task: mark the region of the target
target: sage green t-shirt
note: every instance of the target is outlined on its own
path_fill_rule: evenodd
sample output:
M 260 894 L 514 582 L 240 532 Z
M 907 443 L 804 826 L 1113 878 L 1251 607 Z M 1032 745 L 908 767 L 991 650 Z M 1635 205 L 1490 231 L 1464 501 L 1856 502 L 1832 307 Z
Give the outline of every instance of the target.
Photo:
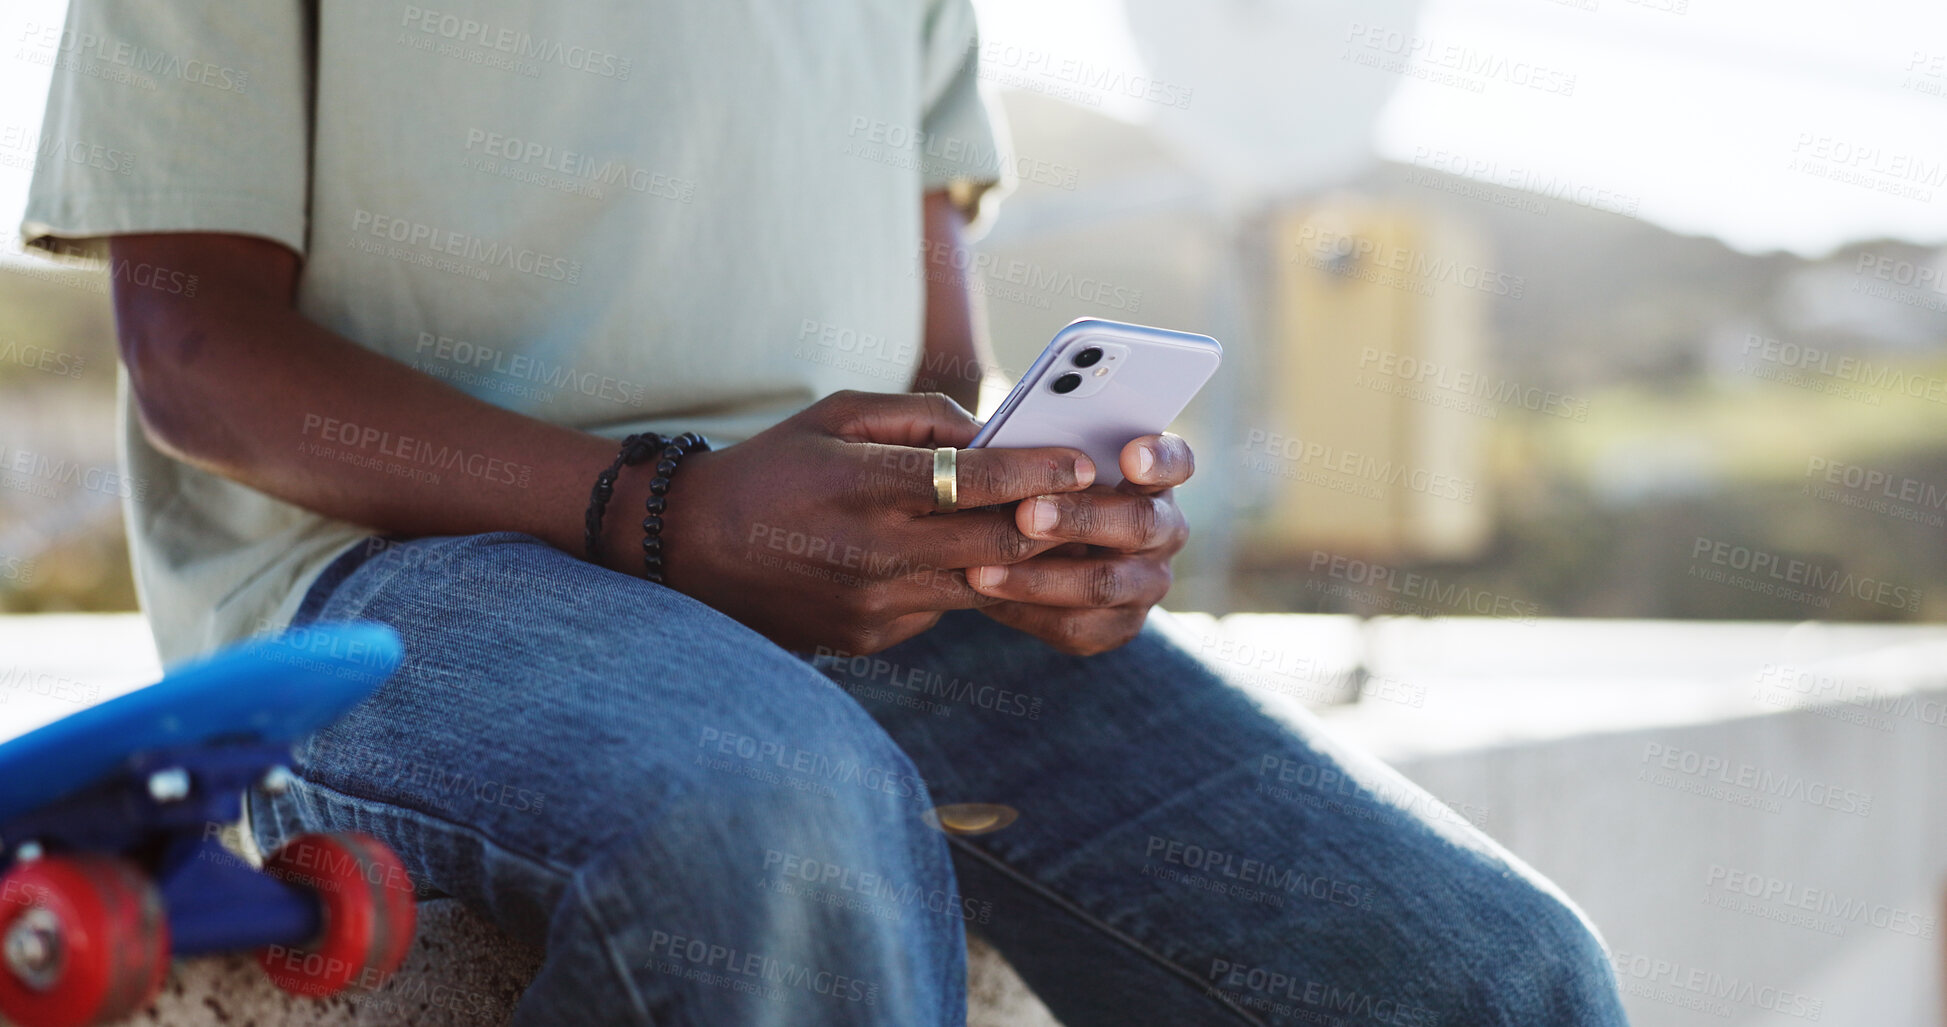
M 167 231 L 239 232 L 279 241 L 304 256 L 297 305 L 306 318 L 501 406 L 613 437 L 643 429 L 698 429 L 718 442 L 739 440 L 837 389 L 906 390 L 922 347 L 921 192 L 945 186 L 975 198 L 1007 174 L 994 119 L 977 86 L 973 14 L 966 0 L 738 0 L 710 3 L 329 0 L 169 0 L 165 3 L 74 0 L 65 25 L 31 29 L 19 45 L 54 70 L 43 135 L 127 155 L 117 162 L 41 161 L 21 231 L 27 245 L 99 254 L 107 234 Z M 121 433 L 126 472 L 141 483 L 126 506 L 138 588 L 164 660 L 174 661 L 286 621 L 317 570 L 368 533 L 169 459 L 145 441 L 123 379 Z M 293 459 L 353 461 L 375 473 L 419 477 L 474 474 L 516 484 L 526 472 L 482 454 L 436 450 L 395 431 L 380 438 L 324 409 L 306 411 Z M 109 269 L 141 287 L 193 292 L 196 282 L 170 269 Z

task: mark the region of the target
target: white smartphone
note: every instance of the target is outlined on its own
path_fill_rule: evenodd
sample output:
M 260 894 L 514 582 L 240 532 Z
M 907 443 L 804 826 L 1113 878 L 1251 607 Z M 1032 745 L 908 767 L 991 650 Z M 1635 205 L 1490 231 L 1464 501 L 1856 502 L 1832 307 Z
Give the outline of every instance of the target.
M 1123 480 L 1118 459 L 1123 447 L 1134 438 L 1161 432 L 1176 418 L 1218 367 L 1222 353 L 1220 343 L 1208 336 L 1098 319 L 1078 319 L 1061 329 L 972 441 L 969 448 L 1066 446 L 1083 450 L 1096 465 L 1096 483 L 1114 486 Z

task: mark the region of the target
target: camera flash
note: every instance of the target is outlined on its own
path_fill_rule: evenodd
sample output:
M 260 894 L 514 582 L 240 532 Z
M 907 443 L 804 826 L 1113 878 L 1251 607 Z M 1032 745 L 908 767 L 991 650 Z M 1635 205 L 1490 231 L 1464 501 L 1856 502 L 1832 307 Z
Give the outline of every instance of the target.
M 1106 366 L 1098 366 L 1093 373 L 1094 376 L 1099 377 L 1107 373 L 1108 369 Z

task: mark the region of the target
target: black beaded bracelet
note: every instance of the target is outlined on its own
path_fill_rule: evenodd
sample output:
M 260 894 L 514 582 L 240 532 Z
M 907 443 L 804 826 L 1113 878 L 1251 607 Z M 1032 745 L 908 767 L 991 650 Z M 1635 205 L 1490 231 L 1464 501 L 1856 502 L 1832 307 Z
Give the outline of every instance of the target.
M 645 500 L 644 535 L 642 543 L 644 562 L 644 577 L 652 583 L 663 584 L 663 542 L 661 535 L 669 488 L 682 458 L 693 450 L 707 451 L 710 447 L 703 437 L 694 432 L 685 432 L 664 443 L 656 468 L 656 476 L 649 484 L 650 494 Z
M 601 529 L 606 507 L 612 495 L 615 481 L 622 467 L 641 463 L 670 441 L 655 433 L 631 434 L 623 440 L 617 456 L 610 466 L 600 473 L 592 490 L 590 504 L 585 515 L 585 551 L 588 562 L 600 563 L 602 559 L 602 536 Z

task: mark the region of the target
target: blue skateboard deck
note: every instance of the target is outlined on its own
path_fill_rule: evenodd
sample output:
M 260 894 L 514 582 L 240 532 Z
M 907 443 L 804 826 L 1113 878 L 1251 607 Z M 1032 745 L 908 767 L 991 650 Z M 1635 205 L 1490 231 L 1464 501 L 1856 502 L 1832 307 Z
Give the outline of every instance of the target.
M 274 638 L 250 641 L 207 658 L 171 668 L 160 682 L 94 706 L 0 745 L 0 823 L 49 805 L 116 772 L 135 756 L 155 749 L 181 749 L 232 742 L 287 744 L 324 727 L 367 697 L 391 674 L 401 659 L 401 644 L 392 628 L 372 623 L 313 624 Z
M 0 1021 L 43 1027 L 105 1023 L 131 1016 L 161 990 L 171 957 L 253 949 L 273 983 L 288 993 L 318 997 L 381 986 L 404 963 L 416 921 L 410 877 L 397 855 L 379 839 L 355 832 L 301 834 L 266 855 L 261 869 L 237 855 L 211 827 L 238 821 L 246 793 L 259 786 L 273 795 L 291 783 L 275 771 L 290 761 L 293 742 L 328 725 L 371 694 L 401 662 L 401 644 L 391 628 L 364 622 L 300 627 L 275 638 L 255 639 L 169 670 L 159 682 L 67 717 L 0 745 L 0 888 L 14 900 L 0 903 L 0 935 L 8 944 L 0 965 Z

